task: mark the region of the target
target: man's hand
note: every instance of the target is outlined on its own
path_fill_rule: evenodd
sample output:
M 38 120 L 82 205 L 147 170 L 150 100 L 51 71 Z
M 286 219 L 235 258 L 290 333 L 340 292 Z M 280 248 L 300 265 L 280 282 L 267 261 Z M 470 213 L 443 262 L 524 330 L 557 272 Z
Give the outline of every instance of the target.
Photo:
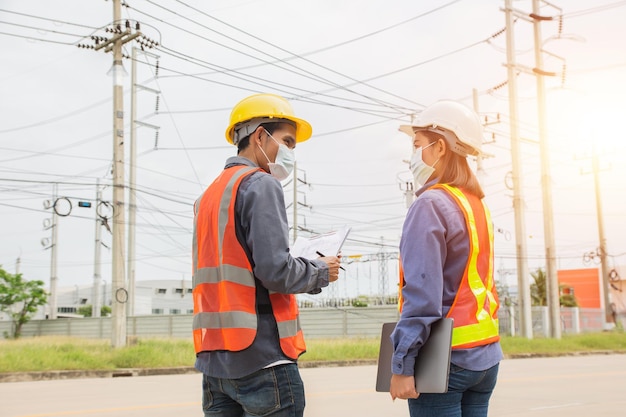
M 340 257 L 336 256 L 324 256 L 317 259 L 324 261 L 328 265 L 329 271 L 329 282 L 333 282 L 337 280 L 339 276 L 340 262 Z

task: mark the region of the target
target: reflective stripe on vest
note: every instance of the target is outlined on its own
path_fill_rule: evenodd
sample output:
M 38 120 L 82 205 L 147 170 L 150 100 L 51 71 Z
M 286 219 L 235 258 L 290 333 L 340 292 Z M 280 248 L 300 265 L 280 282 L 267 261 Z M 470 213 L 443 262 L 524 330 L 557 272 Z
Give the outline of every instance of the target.
M 295 296 L 291 294 L 285 294 L 270 292 L 270 299 L 277 325 L 280 341 L 281 348 L 285 355 L 294 359 L 298 358 L 302 353 L 306 351 L 306 347 L 302 330 L 300 326 L 299 313 Z
M 472 195 L 467 195 L 457 188 L 444 184 L 437 184 L 430 188 L 443 190 L 453 197 L 463 212 L 468 231 L 470 244 L 468 260 L 461 283 L 452 306 L 446 316 L 454 318 L 454 325 L 452 343 L 452 349 L 464 349 L 489 344 L 499 340 L 499 325 L 497 316 L 498 304 L 497 294 L 493 279 L 493 227 L 488 209 L 482 200 Z
M 256 287 L 251 265 L 243 248 L 236 237 L 234 208 L 238 189 L 242 179 L 260 169 L 244 166 L 235 166 L 224 170 L 194 205 L 193 263 L 193 285 L 194 315 L 193 324 L 194 346 L 196 352 L 221 350 L 240 351 L 250 346 L 254 340 L 257 330 Z M 289 357 L 295 359 L 305 350 L 303 335 L 299 325 L 297 304 L 294 296 L 286 294 L 270 294 L 270 300 L 277 323 L 281 347 L 284 353 Z

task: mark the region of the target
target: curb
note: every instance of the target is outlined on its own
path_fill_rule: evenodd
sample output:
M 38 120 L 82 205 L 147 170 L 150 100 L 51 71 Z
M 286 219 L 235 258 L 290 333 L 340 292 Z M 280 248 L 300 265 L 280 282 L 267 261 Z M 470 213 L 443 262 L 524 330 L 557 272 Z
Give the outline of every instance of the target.
M 65 370 L 36 372 L 27 372 L 0 373 L 0 383 L 7 382 L 26 382 L 50 380 L 76 379 L 87 378 L 107 378 L 128 377 L 143 376 L 166 375 L 190 374 L 199 372 L 193 367 L 173 367 L 169 368 L 135 368 L 108 370 L 92 370 L 88 371 L 82 370 Z
M 86 378 L 110 378 L 167 375 L 171 375 L 192 374 L 199 373 L 192 365 L 185 367 L 151 368 L 130 368 L 110 370 L 93 370 L 89 371 L 81 370 L 67 370 L 0 373 L 0 383 L 44 381 L 49 380 L 79 379 Z M 574 356 L 605 355 L 625 354 L 625 352 L 615 351 L 587 351 L 583 352 L 559 353 L 552 354 L 548 353 L 506 354 L 503 359 L 554 358 L 552 357 Z M 376 365 L 377 359 L 362 359 L 364 360 L 336 361 L 305 361 L 299 362 L 299 368 L 338 367 Z

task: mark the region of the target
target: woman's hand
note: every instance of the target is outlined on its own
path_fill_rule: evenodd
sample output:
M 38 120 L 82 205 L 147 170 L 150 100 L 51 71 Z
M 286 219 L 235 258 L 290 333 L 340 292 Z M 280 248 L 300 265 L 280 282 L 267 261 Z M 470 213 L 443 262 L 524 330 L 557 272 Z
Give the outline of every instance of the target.
M 404 399 L 408 399 L 410 398 L 415 399 L 419 397 L 419 393 L 417 393 L 415 386 L 415 381 L 414 376 L 410 376 L 400 375 L 393 374 L 391 378 L 390 390 L 390 394 L 393 401 L 397 398 Z

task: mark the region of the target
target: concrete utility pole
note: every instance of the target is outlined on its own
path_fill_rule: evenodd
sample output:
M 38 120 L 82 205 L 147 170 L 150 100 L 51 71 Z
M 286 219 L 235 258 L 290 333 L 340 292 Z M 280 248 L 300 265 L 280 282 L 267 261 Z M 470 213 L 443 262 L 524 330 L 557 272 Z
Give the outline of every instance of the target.
M 298 176 L 297 167 L 297 162 L 294 162 L 293 177 L 293 242 L 295 243 L 297 236 L 298 223 L 297 210 L 298 206 L 297 189 Z
M 58 214 L 56 208 L 58 189 L 58 184 L 54 183 L 53 186 L 53 197 L 51 205 L 52 211 L 52 224 L 47 228 L 51 229 L 51 243 L 49 247 L 51 249 L 50 284 L 50 295 L 49 304 L 50 310 L 49 319 L 57 319 L 57 283 L 58 279 L 57 274 L 57 251 L 58 229 L 59 222 L 58 221 Z M 44 221 L 44 227 L 46 224 Z
M 152 128 L 158 132 L 159 127 L 146 123 L 137 120 L 137 90 L 140 88 L 151 92 L 158 95 L 160 91 L 143 86 L 137 84 L 137 52 L 156 58 L 159 56 L 143 51 L 138 51 L 138 48 L 132 47 L 131 88 L 131 123 L 130 146 L 129 171 L 129 180 L 128 227 L 127 269 L 128 289 L 128 295 L 127 312 L 128 316 L 135 316 L 135 270 L 136 246 L 135 242 L 136 232 L 136 214 L 137 210 L 136 197 L 136 170 L 137 148 L 137 125 L 139 125 Z
M 113 0 L 113 37 L 97 43 L 94 49 L 99 50 L 103 48 L 105 52 L 113 51 L 113 65 L 110 72 L 113 79 L 113 170 L 112 257 L 112 322 L 111 343 L 113 347 L 118 348 L 126 345 L 126 303 L 128 299 L 128 292 L 126 287 L 124 255 L 125 251 L 124 243 L 125 231 L 124 196 L 124 121 L 123 98 L 123 82 L 124 69 L 122 63 L 122 45 L 136 38 L 142 34 L 138 30 L 133 33 L 128 20 L 122 30 L 121 11 L 121 0 Z
M 479 114 L 479 109 L 478 90 L 474 88 L 472 91 L 473 104 L 473 108 L 477 115 Z M 484 156 L 480 155 L 477 158 L 477 163 L 476 167 L 477 171 L 477 175 L 478 177 L 482 171 L 483 173 L 483 157 Z
M 137 74 L 136 62 L 137 56 L 136 48 L 132 47 L 131 77 L 131 123 L 130 146 L 129 171 L 129 180 L 128 184 L 129 188 L 128 217 L 128 237 L 127 260 L 128 300 L 126 312 L 128 316 L 134 316 L 135 281 L 135 268 L 136 248 L 135 244 L 136 230 L 136 150 L 137 146 L 136 142 L 137 138 L 136 132 L 137 106 L 137 96 L 136 92 Z
M 95 221 L 95 238 L 94 261 L 94 270 L 92 294 L 92 317 L 101 317 L 101 312 L 100 286 L 101 280 L 101 220 L 98 212 L 101 200 L 101 192 L 99 182 L 97 179 L 96 188 Z
M 112 346 L 118 348 L 126 345 L 127 328 L 125 303 L 127 302 L 128 294 L 126 288 L 124 269 L 124 255 L 125 251 L 124 242 L 125 233 L 124 198 L 124 121 L 122 76 L 124 71 L 122 63 L 122 40 L 119 38 L 113 42 L 113 65 L 112 69 L 114 105 L 113 114 L 113 197 L 112 232 L 113 236 L 112 245 L 112 304 Z M 113 0 L 114 24 L 121 22 L 121 7 L 120 0 Z
M 379 292 L 380 296 L 381 304 L 384 304 L 385 297 L 388 295 L 388 267 L 387 263 L 389 256 L 387 252 L 384 252 L 384 236 L 381 236 L 381 243 L 380 250 L 377 255 L 377 258 L 379 262 L 378 266 L 379 280 Z
M 610 328 L 610 323 L 614 323 L 611 305 L 609 278 L 609 270 L 607 262 L 607 254 L 606 239 L 604 233 L 604 226 L 601 199 L 601 195 L 599 175 L 599 164 L 595 140 L 592 140 L 593 143 L 592 148 L 593 153 L 592 158 L 592 167 L 594 179 L 597 217 L 599 240 L 599 253 L 601 261 L 601 267 L 603 291 L 603 301 L 605 313 L 605 327 Z
M 560 308 L 560 295 L 556 264 L 556 251 L 554 239 L 554 230 L 549 150 L 546 128 L 546 109 L 545 88 L 543 70 L 541 24 L 539 0 L 532 0 L 535 55 L 535 71 L 537 94 L 537 102 L 539 129 L 539 137 L 541 160 L 541 174 L 544 228 L 544 241 L 546 257 L 546 269 L 547 297 L 549 309 L 551 336 L 556 339 L 561 339 Z
M 524 202 L 522 190 L 522 177 L 519 130 L 518 122 L 516 68 L 512 0 L 505 0 L 507 62 L 509 101 L 512 170 L 514 214 L 516 226 L 515 231 L 518 281 L 518 299 L 520 318 L 521 335 L 529 339 L 533 337 L 532 328 L 530 287 L 529 282 L 529 275 L 527 263 L 527 254 L 525 241 L 526 235 L 524 216 Z

